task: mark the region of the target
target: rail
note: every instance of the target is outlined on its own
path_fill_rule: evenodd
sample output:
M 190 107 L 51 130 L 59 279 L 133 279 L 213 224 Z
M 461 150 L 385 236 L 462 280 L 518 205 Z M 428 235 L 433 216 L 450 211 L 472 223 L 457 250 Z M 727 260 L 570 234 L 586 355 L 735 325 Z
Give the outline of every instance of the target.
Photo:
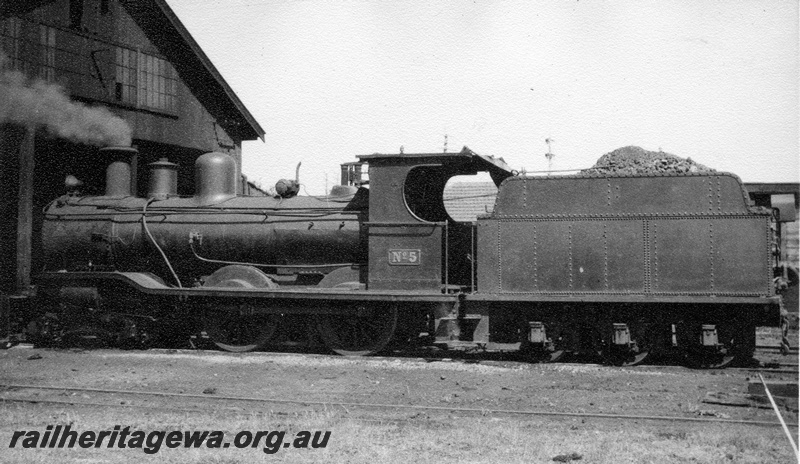
M 365 222 L 361 225 L 368 227 L 433 227 L 437 226 L 442 227 L 446 226 L 448 224 L 445 222 Z
M 778 427 L 782 427 L 781 422 L 776 422 L 696 417 L 666 416 L 619 414 L 551 411 L 539 410 L 521 410 L 453 407 L 447 406 L 408 405 L 402 404 L 334 401 L 316 401 L 279 398 L 248 397 L 179 393 L 74 387 L 58 386 L 43 386 L 16 384 L 0 384 L 0 388 L 7 390 L 14 389 L 32 389 L 124 395 L 155 396 L 170 398 L 186 398 L 219 401 L 235 401 L 329 407 L 333 406 L 349 408 L 416 410 L 486 415 L 510 415 L 567 417 L 612 419 L 666 421 L 672 422 L 715 423 Z M 50 401 L 42 398 L 17 398 L 16 401 L 40 403 Z M 15 398 L 0 397 L 0 401 L 15 401 Z M 798 428 L 795 423 L 788 426 Z M 107 406 L 117 406 L 115 403 Z M 71 402 L 68 404 L 81 404 Z

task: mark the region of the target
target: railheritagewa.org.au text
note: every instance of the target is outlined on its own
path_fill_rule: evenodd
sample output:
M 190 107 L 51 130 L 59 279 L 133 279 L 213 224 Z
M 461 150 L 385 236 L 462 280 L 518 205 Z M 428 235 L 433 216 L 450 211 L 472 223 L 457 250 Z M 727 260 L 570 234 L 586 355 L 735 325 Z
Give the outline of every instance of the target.
M 331 431 L 299 431 L 291 435 L 284 431 L 239 431 L 231 434 L 221 431 L 209 430 L 199 431 L 159 430 L 153 431 L 133 430 L 128 426 L 115 425 L 111 430 L 95 431 L 91 430 L 81 431 L 75 430 L 69 425 L 49 425 L 43 430 L 18 430 L 13 432 L 8 447 L 28 449 L 35 448 L 63 449 L 70 448 L 137 448 L 148 454 L 154 454 L 165 448 L 204 449 L 248 448 L 259 449 L 267 454 L 273 454 L 285 448 L 308 449 L 325 448 L 328 444 Z

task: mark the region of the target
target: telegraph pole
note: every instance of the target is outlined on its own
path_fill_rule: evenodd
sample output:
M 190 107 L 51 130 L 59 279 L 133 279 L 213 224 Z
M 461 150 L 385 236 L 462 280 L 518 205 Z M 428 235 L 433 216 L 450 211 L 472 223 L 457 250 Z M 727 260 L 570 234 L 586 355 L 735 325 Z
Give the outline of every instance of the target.
M 551 149 L 551 144 L 555 141 L 549 137 L 545 139 L 545 143 L 546 143 L 548 147 L 548 151 L 545 155 L 548 161 L 548 176 L 552 170 L 552 161 L 555 156 Z

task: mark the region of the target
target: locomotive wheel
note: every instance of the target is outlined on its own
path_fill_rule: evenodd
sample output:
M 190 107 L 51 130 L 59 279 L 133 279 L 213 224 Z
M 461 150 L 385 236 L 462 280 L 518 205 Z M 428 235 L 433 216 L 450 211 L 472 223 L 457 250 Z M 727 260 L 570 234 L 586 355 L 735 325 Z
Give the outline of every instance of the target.
M 206 333 L 215 345 L 224 351 L 235 352 L 247 352 L 259 349 L 269 342 L 277 330 L 279 316 L 271 314 L 251 315 L 242 315 L 239 311 L 235 310 L 207 310 L 204 315 L 204 325 Z
M 398 313 L 397 324 L 392 338 L 386 349 L 406 349 L 410 347 L 417 347 L 424 341 L 420 337 L 421 333 L 428 331 L 428 316 L 427 311 L 407 307 Z
M 278 327 L 280 316 L 271 314 L 253 314 L 251 305 L 244 304 L 237 306 L 227 306 L 217 310 L 205 310 L 203 323 L 205 331 L 216 346 L 223 350 L 231 352 L 246 352 L 260 349 L 272 339 Z M 230 265 L 219 269 L 206 279 L 204 287 L 231 288 L 277 288 L 277 284 L 263 272 L 255 267 L 242 265 Z
M 346 356 L 363 356 L 375 354 L 383 349 L 392 338 L 397 327 L 398 309 L 396 304 L 378 306 L 366 316 L 350 315 L 322 314 L 317 315 L 316 322 L 317 330 L 325 345 L 331 350 L 338 354 Z
M 242 265 L 228 265 L 217 270 L 205 279 L 203 287 L 214 288 L 277 288 L 278 286 L 269 276 L 262 271 L 252 266 Z

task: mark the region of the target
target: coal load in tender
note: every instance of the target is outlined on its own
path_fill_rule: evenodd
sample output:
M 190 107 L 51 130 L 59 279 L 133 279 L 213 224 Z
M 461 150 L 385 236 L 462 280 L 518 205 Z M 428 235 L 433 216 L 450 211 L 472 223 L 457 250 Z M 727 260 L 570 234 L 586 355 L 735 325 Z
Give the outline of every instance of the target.
M 580 172 L 584 174 L 599 174 L 603 175 L 612 174 L 616 175 L 627 174 L 675 174 L 691 172 L 715 172 L 715 170 L 694 162 L 691 158 L 683 158 L 664 152 L 648 151 L 636 146 L 627 146 L 612 151 L 600 157 L 593 167 Z

